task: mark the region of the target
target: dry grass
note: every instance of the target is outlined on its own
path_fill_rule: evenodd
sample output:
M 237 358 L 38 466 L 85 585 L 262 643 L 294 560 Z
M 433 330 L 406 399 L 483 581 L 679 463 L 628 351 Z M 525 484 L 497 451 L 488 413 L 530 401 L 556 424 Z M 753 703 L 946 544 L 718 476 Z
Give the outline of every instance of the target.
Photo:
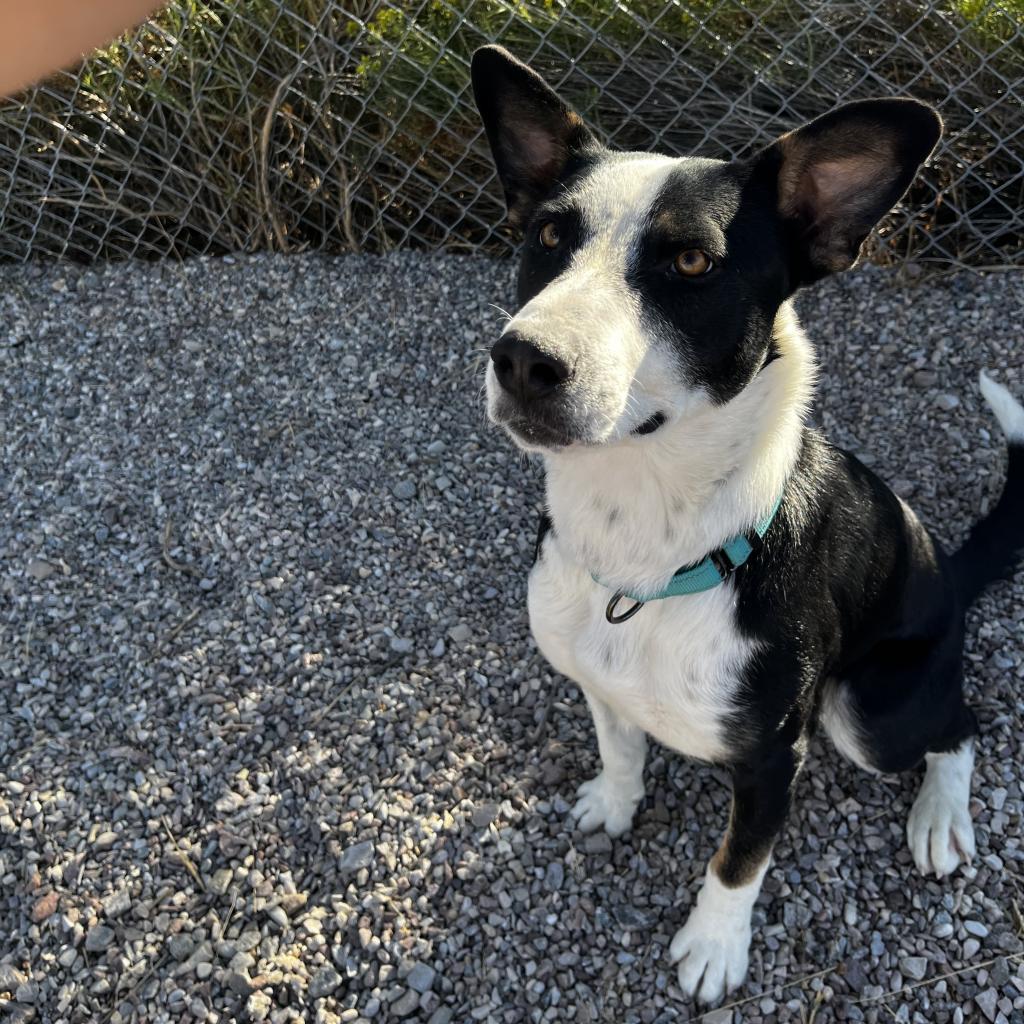
M 1024 53 L 1024 3 L 963 0 L 938 6 L 905 0 L 878 6 L 827 0 L 685 0 L 671 5 L 652 0 L 516 3 L 505 0 L 458 0 L 388 4 L 342 0 L 258 0 L 242 5 L 181 0 L 150 25 L 92 58 L 76 75 L 60 74 L 20 102 L 0 106 L 0 259 L 53 254 L 79 259 L 258 250 L 383 250 L 407 244 L 508 249 L 496 190 L 485 189 L 492 171 L 467 90 L 467 58 L 477 45 L 496 38 L 547 71 L 612 144 L 721 155 L 739 154 L 848 97 L 905 92 L 937 103 L 948 124 L 947 142 L 906 205 L 918 214 L 897 213 L 881 236 L 875 257 L 892 260 L 916 251 L 925 258 L 995 266 L 1020 263 L 1024 177 L 1024 106 L 1017 84 Z

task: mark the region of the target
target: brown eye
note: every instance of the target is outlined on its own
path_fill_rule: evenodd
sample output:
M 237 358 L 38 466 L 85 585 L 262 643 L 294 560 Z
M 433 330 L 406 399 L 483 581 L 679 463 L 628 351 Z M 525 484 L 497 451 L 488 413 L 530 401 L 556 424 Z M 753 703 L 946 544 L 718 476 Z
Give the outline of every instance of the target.
M 694 277 L 708 273 L 714 265 L 707 253 L 699 249 L 687 249 L 678 254 L 674 262 L 675 270 L 683 276 Z
M 557 228 L 553 221 L 547 221 L 541 227 L 539 233 L 539 239 L 542 245 L 548 249 L 553 249 L 557 247 L 560 241 L 560 236 Z

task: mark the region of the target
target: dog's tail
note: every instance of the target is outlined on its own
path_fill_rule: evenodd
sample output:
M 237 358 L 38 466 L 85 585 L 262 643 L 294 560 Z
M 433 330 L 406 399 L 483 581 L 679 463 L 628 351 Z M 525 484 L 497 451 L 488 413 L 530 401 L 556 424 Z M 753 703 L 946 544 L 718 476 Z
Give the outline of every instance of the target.
M 989 583 L 1008 577 L 1024 556 L 1024 408 L 1006 388 L 992 380 L 983 370 L 980 376 L 980 389 L 1000 424 L 1008 442 L 1008 468 L 1004 489 L 998 501 L 988 514 L 974 525 L 965 543 L 952 557 L 952 564 L 958 588 L 965 607 L 974 601 Z

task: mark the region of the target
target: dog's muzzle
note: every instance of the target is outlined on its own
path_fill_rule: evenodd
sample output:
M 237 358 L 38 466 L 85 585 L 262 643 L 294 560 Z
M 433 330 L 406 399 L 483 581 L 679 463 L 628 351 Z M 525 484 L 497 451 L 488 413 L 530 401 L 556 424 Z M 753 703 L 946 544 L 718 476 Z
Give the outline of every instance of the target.
M 545 448 L 559 448 L 577 441 L 564 401 L 572 378 L 572 370 L 563 360 L 549 353 L 517 331 L 509 331 L 502 336 L 491 350 L 492 365 L 498 388 L 497 400 L 492 408 L 492 417 L 523 443 Z

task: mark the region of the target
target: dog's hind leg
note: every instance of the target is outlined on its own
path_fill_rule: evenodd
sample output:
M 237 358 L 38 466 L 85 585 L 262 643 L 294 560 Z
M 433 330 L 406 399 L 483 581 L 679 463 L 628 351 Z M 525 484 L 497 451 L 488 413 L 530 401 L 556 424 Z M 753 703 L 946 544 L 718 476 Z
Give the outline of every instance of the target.
M 678 976 L 680 987 L 689 995 L 710 1004 L 741 984 L 747 973 L 751 935 L 751 913 L 769 863 L 771 849 L 788 812 L 791 789 L 802 758 L 798 749 L 783 747 L 750 764 L 733 768 L 733 800 L 729 826 L 725 839 L 709 865 L 697 900 L 684 927 L 677 932 L 669 948 L 672 961 L 679 961 Z
M 596 698 L 587 695 L 598 739 L 602 768 L 600 774 L 579 786 L 577 802 L 570 813 L 582 831 L 589 832 L 603 826 L 610 835 L 617 836 L 629 829 L 637 806 L 644 793 L 642 777 L 646 752 L 646 736 L 644 732 L 617 715 L 611 707 Z
M 926 770 L 925 777 L 908 818 L 907 838 L 916 866 L 925 876 L 933 871 L 938 878 L 953 873 L 961 862 L 969 863 L 975 852 L 974 832 L 969 808 L 971 781 L 974 759 L 974 737 L 968 737 L 952 750 L 926 754 Z
M 906 835 L 916 867 L 924 874 L 949 875 L 963 862 L 969 863 L 976 849 L 969 807 L 976 721 L 962 697 L 962 674 L 958 663 L 942 657 L 894 668 L 891 656 L 888 663 L 880 662 L 872 677 L 858 680 L 859 692 L 845 688 L 843 701 L 824 699 L 822 719 L 840 750 L 866 766 L 883 773 L 905 772 L 925 761 L 925 777 L 907 820 Z M 852 755 L 841 742 L 844 734 L 855 737 Z M 842 719 L 835 711 L 842 707 Z M 836 728 L 841 720 L 845 728 Z

